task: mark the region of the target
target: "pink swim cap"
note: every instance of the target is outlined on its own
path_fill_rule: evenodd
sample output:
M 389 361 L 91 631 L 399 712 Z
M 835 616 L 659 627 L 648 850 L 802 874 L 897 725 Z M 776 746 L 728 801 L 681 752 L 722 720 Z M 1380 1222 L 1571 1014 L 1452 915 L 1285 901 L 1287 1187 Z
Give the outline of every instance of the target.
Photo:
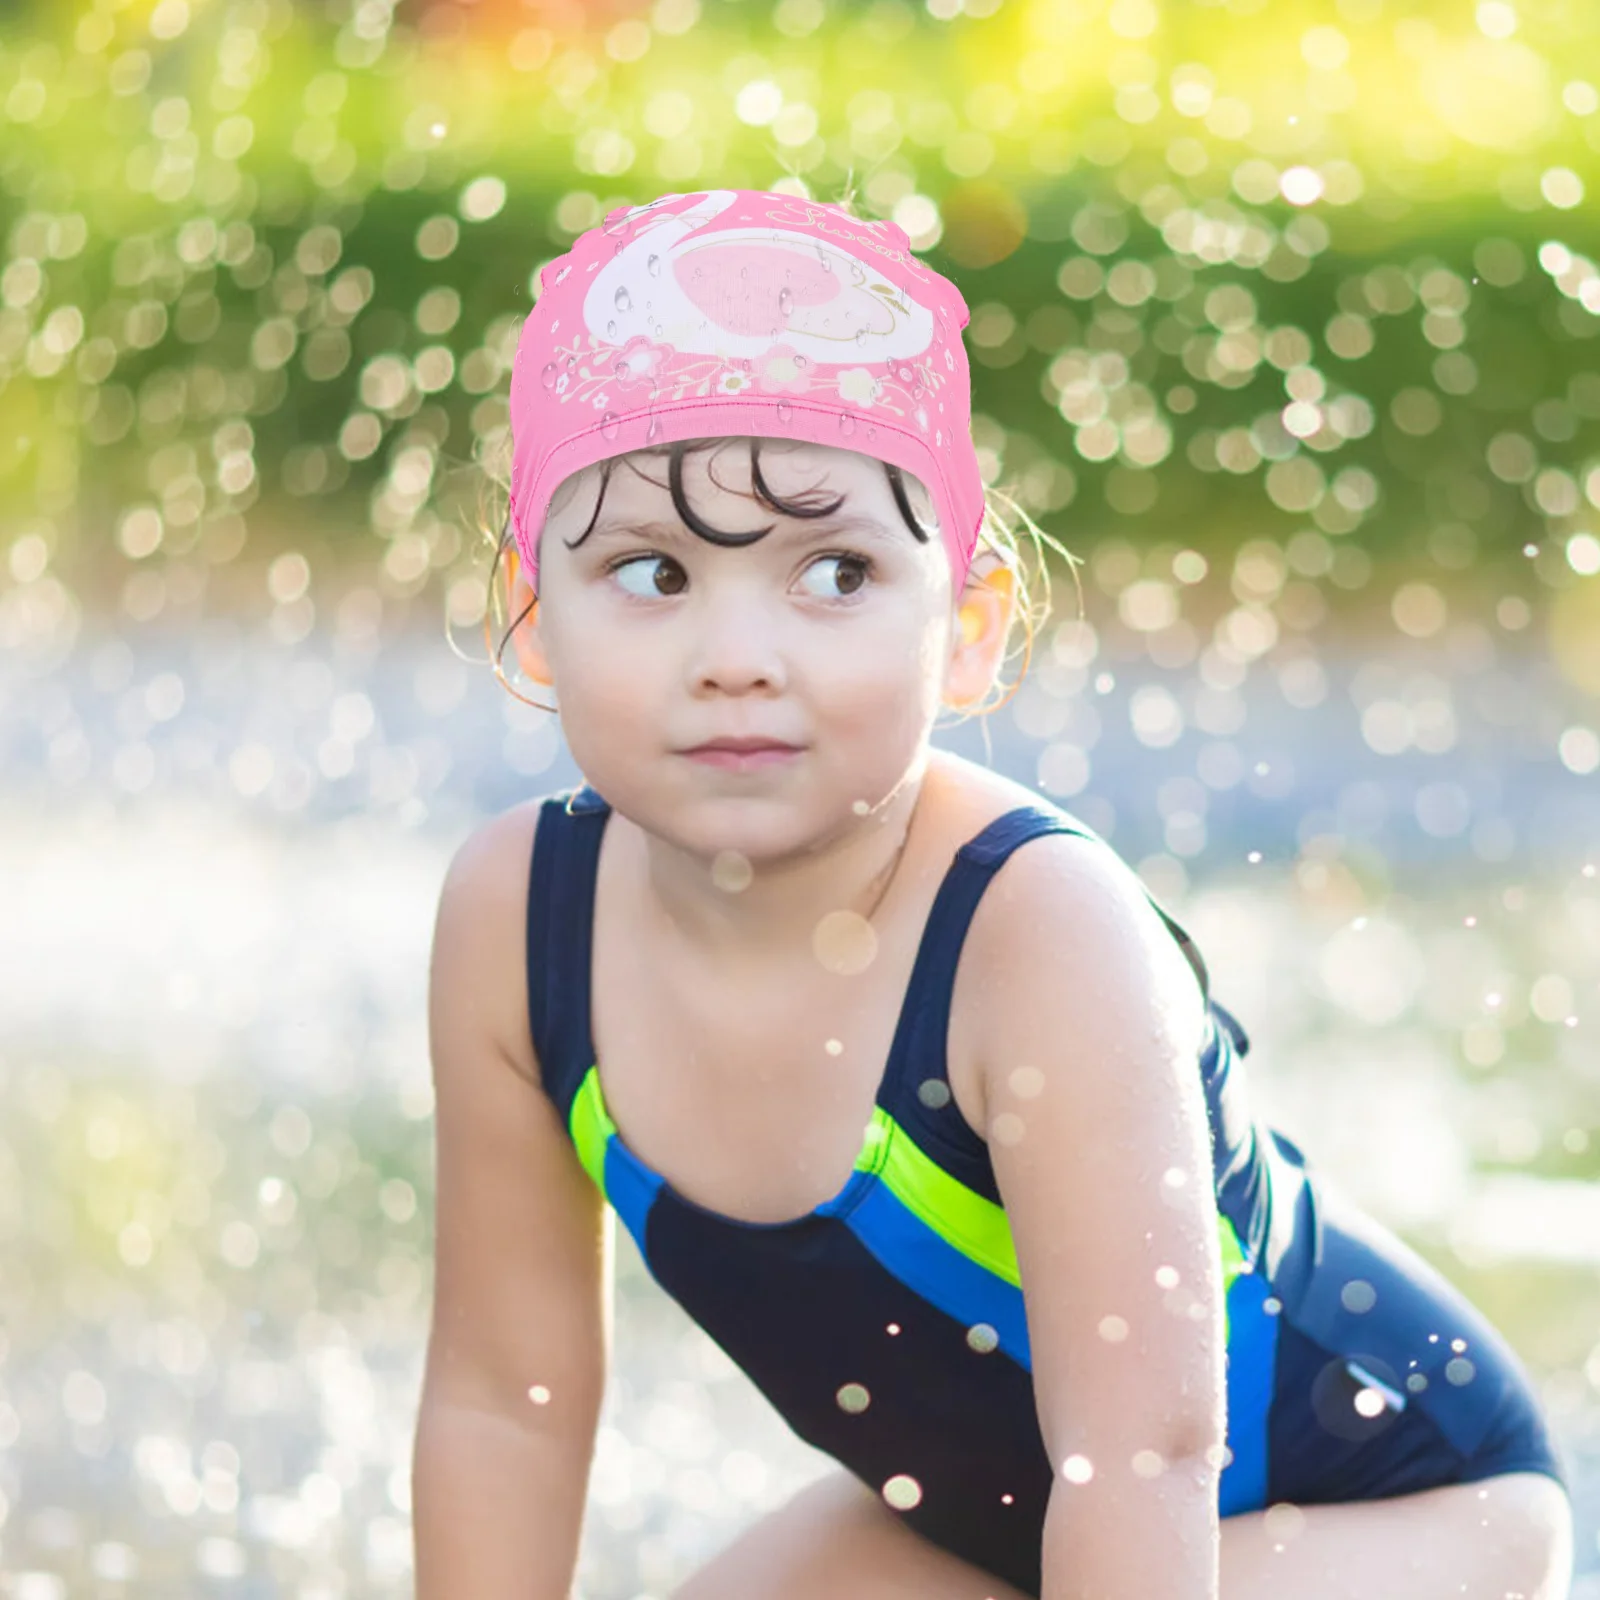
M 858 220 L 832 205 L 764 191 L 715 190 L 663 196 L 647 205 L 615 210 L 540 272 L 541 295 L 523 325 L 513 365 L 509 399 L 513 452 L 510 504 L 517 545 L 529 583 L 537 590 L 537 542 L 553 491 L 564 479 L 591 464 L 641 447 L 700 437 L 754 435 L 836 446 L 892 463 L 920 478 L 931 492 L 959 594 L 972 557 L 983 512 L 983 486 L 970 433 L 970 373 L 960 334 L 970 315 L 957 287 L 914 257 L 905 231 L 890 222 Z

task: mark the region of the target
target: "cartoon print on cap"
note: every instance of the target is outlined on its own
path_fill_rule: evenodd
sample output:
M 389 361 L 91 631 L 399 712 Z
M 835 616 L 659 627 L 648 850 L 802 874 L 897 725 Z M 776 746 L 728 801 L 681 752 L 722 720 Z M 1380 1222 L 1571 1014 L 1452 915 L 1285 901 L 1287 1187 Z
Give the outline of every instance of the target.
M 860 222 L 841 213 L 817 234 L 784 227 L 783 205 L 794 205 L 798 224 L 817 206 L 779 196 L 775 215 L 747 225 L 706 230 L 739 196 L 722 190 L 673 197 L 609 214 L 601 230 L 610 252 L 586 264 L 591 277 L 579 300 L 584 328 L 556 347 L 560 356 L 580 362 L 573 387 L 540 379 L 556 400 L 622 409 L 714 393 L 808 395 L 904 417 L 920 432 L 931 432 L 928 401 L 943 384 L 950 360 L 935 368 L 937 325 L 931 307 L 878 269 L 875 257 L 896 261 L 915 278 L 926 271 L 903 250 L 904 235 L 887 223 Z M 546 291 L 562 283 L 576 262 L 550 263 L 540 277 Z
M 756 358 L 781 341 L 812 362 L 856 365 L 912 357 L 924 351 L 934 338 L 933 314 L 868 263 L 840 245 L 774 225 L 725 229 L 702 235 L 701 230 L 737 198 L 731 191 L 713 191 L 686 212 L 663 212 L 636 232 L 596 274 L 583 297 L 583 318 L 590 332 L 610 343 L 625 344 L 633 336 L 653 336 L 685 354 Z

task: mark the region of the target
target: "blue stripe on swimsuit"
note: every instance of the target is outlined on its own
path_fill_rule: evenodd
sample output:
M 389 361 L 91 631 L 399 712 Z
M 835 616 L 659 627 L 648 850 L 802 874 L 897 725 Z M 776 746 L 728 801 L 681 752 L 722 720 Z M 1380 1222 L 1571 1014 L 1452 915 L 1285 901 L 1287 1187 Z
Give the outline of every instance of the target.
M 922 1499 L 902 1516 L 925 1537 L 1033 1595 L 1039 1594 L 1041 1530 L 1053 1474 L 1036 1423 L 1026 1318 L 1010 1233 L 984 1141 L 966 1124 L 949 1093 L 945 1049 L 954 976 L 970 918 L 994 871 L 1027 840 L 1059 831 L 1101 842 L 1093 830 L 1054 807 L 1022 806 L 996 819 L 958 850 L 930 910 L 863 1146 L 844 1189 L 805 1217 L 768 1225 L 726 1217 L 681 1195 L 626 1148 L 604 1105 L 589 1023 L 595 875 L 609 804 L 586 785 L 551 797 L 542 804 L 531 866 L 528 924 L 529 1013 L 544 1087 L 571 1134 L 580 1160 L 630 1233 L 653 1277 L 749 1376 L 802 1439 L 831 1455 L 875 1491 L 898 1474 L 916 1479 Z M 1505 1340 L 1447 1280 L 1314 1171 L 1291 1140 L 1250 1116 L 1240 1059 L 1250 1048 L 1241 1024 L 1209 995 L 1209 976 L 1195 943 L 1151 896 L 1205 991 L 1212 1019 L 1199 1061 L 1210 1124 L 1227 1329 L 1227 1462 L 1219 1478 L 1219 1515 L 1227 1517 L 1282 1501 L 1308 1503 L 1377 1498 L 1521 1469 L 1567 1481 L 1525 1371 Z M 844 1410 L 837 1396 L 850 1383 L 871 1397 L 864 1409 Z

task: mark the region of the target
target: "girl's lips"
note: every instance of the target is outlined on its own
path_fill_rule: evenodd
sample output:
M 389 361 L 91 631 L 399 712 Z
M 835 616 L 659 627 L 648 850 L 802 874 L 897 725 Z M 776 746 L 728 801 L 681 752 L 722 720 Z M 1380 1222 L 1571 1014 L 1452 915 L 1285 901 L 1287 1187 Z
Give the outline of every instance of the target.
M 703 746 L 685 752 L 691 759 L 726 769 L 740 771 L 768 765 L 800 754 L 798 747 L 771 745 L 744 750 L 738 750 L 723 746 Z

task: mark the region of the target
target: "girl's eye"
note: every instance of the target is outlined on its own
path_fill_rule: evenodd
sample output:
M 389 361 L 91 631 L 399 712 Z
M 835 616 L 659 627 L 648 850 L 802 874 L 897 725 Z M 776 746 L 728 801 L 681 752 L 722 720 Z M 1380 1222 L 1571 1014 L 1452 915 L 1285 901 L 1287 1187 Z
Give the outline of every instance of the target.
M 638 569 L 646 575 L 642 580 L 644 587 L 636 588 L 625 582 L 621 584 L 625 592 L 638 598 L 657 598 L 681 592 L 682 567 L 670 558 L 660 555 L 652 554 L 624 559 L 607 570 L 614 576 L 632 569 Z M 651 566 L 670 568 L 675 572 L 679 581 L 675 586 L 663 588 L 648 575 Z
M 621 559 L 606 570 L 617 577 L 624 592 L 636 598 L 647 599 L 674 596 L 682 592 L 685 578 L 681 565 L 671 558 L 656 553 Z M 835 582 L 841 586 L 823 597 L 837 599 L 857 595 L 872 575 L 874 567 L 870 559 L 856 554 L 838 553 L 819 557 L 807 569 L 805 577 L 830 563 L 836 566 Z M 622 581 L 619 575 L 634 569 L 641 575 L 633 581 Z M 672 574 L 665 587 L 660 580 L 660 573 L 664 567 Z
M 819 557 L 807 570 L 807 575 L 833 562 L 838 566 L 844 596 L 856 595 L 864 587 L 873 570 L 873 563 L 864 556 L 846 553 L 838 553 Z M 837 594 L 828 597 L 838 598 Z

